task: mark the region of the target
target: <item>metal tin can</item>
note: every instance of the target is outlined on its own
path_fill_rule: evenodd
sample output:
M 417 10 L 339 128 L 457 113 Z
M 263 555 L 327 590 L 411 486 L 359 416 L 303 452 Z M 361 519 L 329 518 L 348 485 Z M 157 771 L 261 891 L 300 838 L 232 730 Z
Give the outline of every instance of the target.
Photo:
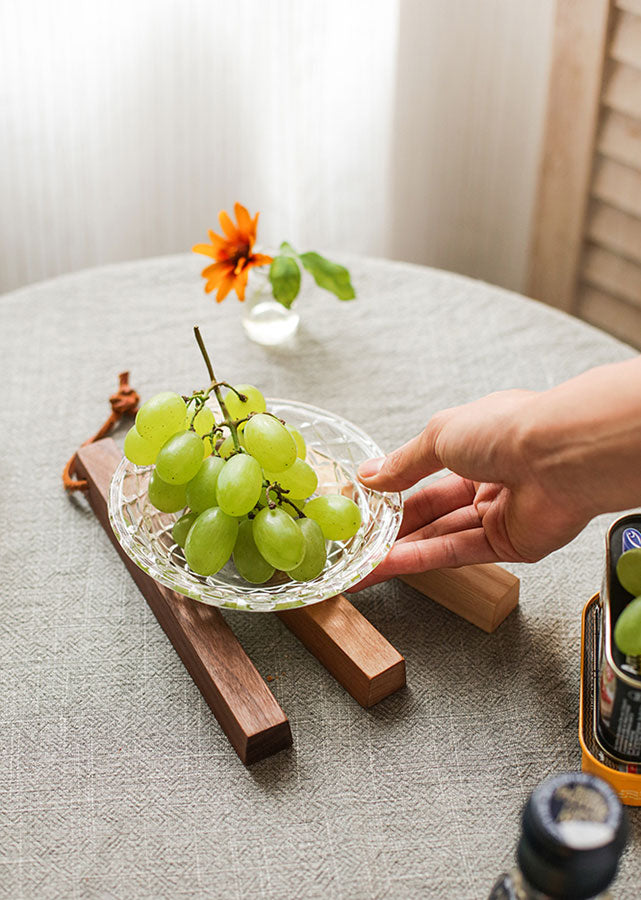
M 613 523 L 607 534 L 605 568 L 600 600 L 601 604 L 599 652 L 597 734 L 605 750 L 618 761 L 621 766 L 630 766 L 634 772 L 641 763 L 641 658 L 628 657 L 617 648 L 613 637 L 615 624 L 620 614 L 633 597 L 619 584 L 616 572 L 617 561 L 624 551 L 641 545 L 641 514 L 631 514 L 622 517 Z

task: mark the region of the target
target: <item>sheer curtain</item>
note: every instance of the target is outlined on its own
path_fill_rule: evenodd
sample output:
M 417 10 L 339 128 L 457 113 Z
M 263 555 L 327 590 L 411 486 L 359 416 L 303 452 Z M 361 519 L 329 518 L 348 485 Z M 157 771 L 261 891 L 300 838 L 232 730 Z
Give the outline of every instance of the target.
M 263 0 L 113 0 L 107 5 L 79 0 L 22 0 L 0 5 L 0 291 L 91 265 L 185 250 L 215 226 L 217 212 L 238 200 L 261 212 L 260 241 L 268 245 L 285 237 L 300 247 L 392 256 L 457 269 L 518 288 L 522 278 L 544 103 L 553 0 Z

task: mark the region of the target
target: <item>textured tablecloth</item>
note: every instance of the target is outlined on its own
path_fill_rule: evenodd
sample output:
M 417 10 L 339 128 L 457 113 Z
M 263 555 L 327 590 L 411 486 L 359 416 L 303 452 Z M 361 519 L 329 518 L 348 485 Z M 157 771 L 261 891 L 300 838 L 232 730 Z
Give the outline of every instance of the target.
M 534 566 L 511 567 L 522 579 L 520 608 L 492 635 L 486 635 L 397 581 L 368 590 L 355 603 L 407 658 L 408 688 L 368 711 L 362 709 L 273 616 L 224 613 L 241 640 L 291 720 L 295 747 L 247 769 L 241 764 L 83 498 L 64 495 L 59 474 L 68 455 L 103 421 L 118 372 L 126 367 L 143 398 L 163 388 L 189 392 L 207 379 L 190 329 L 199 322 L 221 378 L 258 384 L 269 395 L 306 400 L 350 418 L 389 450 L 419 430 L 433 411 L 506 387 L 546 388 L 593 365 L 626 358 L 634 351 L 586 325 L 511 293 L 454 275 L 384 261 L 349 260 L 359 298 L 345 305 L 320 291 L 300 296 L 301 328 L 293 346 L 269 350 L 250 343 L 242 331 L 239 305 L 232 294 L 220 307 L 203 295 L 199 260 L 185 255 L 90 270 L 0 297 L 2 521 L 0 898 L 485 898 L 496 875 L 512 863 L 522 804 L 533 787 L 548 774 L 581 766 L 577 727 L 581 609 L 600 582 L 607 517 L 595 521 L 570 545 Z M 641 884 L 641 815 L 633 810 L 631 842 L 616 887 L 617 898 L 636 898 Z

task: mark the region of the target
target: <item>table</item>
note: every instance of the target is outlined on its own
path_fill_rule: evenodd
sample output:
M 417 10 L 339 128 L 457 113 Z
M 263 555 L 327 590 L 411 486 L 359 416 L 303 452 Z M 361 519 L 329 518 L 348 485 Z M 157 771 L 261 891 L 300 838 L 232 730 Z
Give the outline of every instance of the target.
M 496 875 L 512 863 L 522 805 L 531 789 L 548 774 L 581 766 L 577 735 L 580 611 L 599 586 L 607 516 L 594 521 L 572 544 L 536 565 L 511 567 L 522 579 L 520 608 L 492 635 L 484 634 L 397 581 L 365 591 L 355 603 L 407 658 L 408 688 L 369 711 L 361 709 L 273 616 L 225 613 L 291 720 L 295 747 L 250 768 L 242 766 L 82 497 L 65 497 L 59 475 L 67 456 L 103 422 L 119 370 L 130 368 L 132 383 L 144 398 L 161 389 L 192 390 L 207 380 L 190 328 L 200 323 L 219 377 L 258 384 L 269 395 L 310 401 L 346 416 L 390 449 L 419 430 L 433 411 L 506 387 L 545 388 L 596 364 L 628 358 L 634 351 L 589 326 L 513 293 L 454 275 L 405 264 L 347 257 L 359 298 L 343 304 L 323 292 L 309 291 L 298 300 L 303 321 L 293 347 L 259 348 L 244 337 L 234 295 L 218 306 L 203 295 L 198 259 L 184 255 L 90 269 L 0 297 L 0 347 L 5 383 L 2 405 L 3 465 L 2 718 L 0 898 L 211 898 L 484 898 Z M 633 810 L 631 846 L 624 859 L 615 892 L 618 899 L 636 897 L 641 879 L 641 814 Z

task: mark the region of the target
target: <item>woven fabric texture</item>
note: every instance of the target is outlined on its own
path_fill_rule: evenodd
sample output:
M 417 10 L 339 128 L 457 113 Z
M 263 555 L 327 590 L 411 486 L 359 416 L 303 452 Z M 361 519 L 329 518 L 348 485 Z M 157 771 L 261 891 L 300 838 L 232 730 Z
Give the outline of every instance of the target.
M 2 508 L 0 839 L 0 898 L 484 898 L 495 877 L 513 862 L 521 808 L 532 787 L 552 772 L 579 768 L 578 711 L 580 612 L 600 583 L 605 531 L 611 516 L 595 520 L 572 544 L 533 566 L 511 567 L 522 578 L 520 606 L 494 634 L 488 636 L 397 581 L 368 590 L 354 601 L 407 659 L 408 688 L 368 711 L 362 709 L 273 616 L 224 613 L 291 720 L 295 747 L 247 769 L 241 764 L 81 495 L 65 496 L 59 474 L 69 454 L 103 422 L 121 369 L 144 398 L 163 388 L 189 392 L 207 380 L 190 328 L 199 323 L 221 378 L 258 384 L 266 394 L 309 401 L 351 419 L 389 450 L 418 431 L 434 411 L 507 387 L 544 389 L 593 365 L 630 357 L 634 351 L 584 324 L 511 293 L 466 278 L 403 264 L 348 258 L 359 297 L 349 304 L 308 288 L 299 301 L 302 323 L 296 339 L 288 348 L 268 349 L 251 344 L 241 329 L 241 309 L 233 294 L 219 307 L 203 294 L 198 259 L 177 256 L 86 271 L 0 297 Z M 631 811 L 631 841 L 620 870 L 615 897 L 636 898 L 641 880 L 641 815 Z

